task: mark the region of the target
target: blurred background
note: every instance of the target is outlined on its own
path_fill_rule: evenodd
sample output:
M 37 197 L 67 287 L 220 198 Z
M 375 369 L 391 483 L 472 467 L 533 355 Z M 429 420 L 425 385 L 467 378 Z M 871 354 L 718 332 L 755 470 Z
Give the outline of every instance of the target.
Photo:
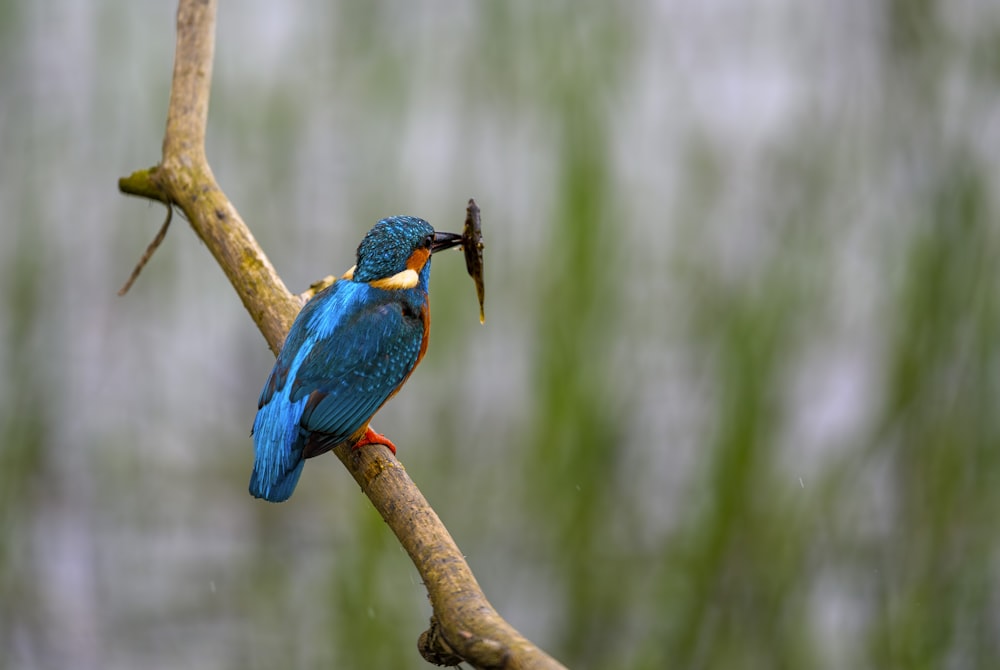
M 214 173 L 292 290 L 349 267 L 362 234 L 381 216 L 413 213 L 444 230 L 460 230 L 469 196 L 482 207 L 486 240 L 486 325 L 459 253 L 435 256 L 432 284 L 434 335 L 422 368 L 375 420 L 459 543 L 489 598 L 514 626 L 572 668 L 1000 668 L 1000 92 L 1000 4 L 990 0 L 512 2 L 256 0 L 220 7 L 207 151 Z M 425 668 L 414 647 L 431 611 L 409 559 L 335 457 L 312 460 L 292 500 L 275 506 L 249 498 L 250 427 L 273 356 L 210 255 L 181 218 L 126 298 L 115 294 L 163 220 L 164 208 L 117 193 L 116 178 L 158 162 L 172 70 L 175 3 L 0 2 L 0 668 Z

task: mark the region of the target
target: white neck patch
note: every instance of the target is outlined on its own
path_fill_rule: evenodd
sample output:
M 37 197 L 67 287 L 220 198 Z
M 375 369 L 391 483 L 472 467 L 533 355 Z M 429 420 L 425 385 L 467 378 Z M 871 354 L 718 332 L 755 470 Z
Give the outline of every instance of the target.
M 371 281 L 369 285 L 375 288 L 387 290 L 393 290 L 410 289 L 416 287 L 419 281 L 419 275 L 414 269 L 406 269 L 390 277 Z

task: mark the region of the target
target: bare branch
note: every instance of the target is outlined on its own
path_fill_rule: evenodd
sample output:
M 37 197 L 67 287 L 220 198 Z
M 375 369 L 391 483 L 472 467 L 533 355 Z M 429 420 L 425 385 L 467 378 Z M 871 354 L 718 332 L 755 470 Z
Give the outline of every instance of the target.
M 119 190 L 180 207 L 193 228 L 220 265 L 271 348 L 277 354 L 300 306 L 323 285 L 323 279 L 300 297 L 289 292 L 237 212 L 217 184 L 205 157 L 205 134 L 214 49 L 216 0 L 180 0 L 177 18 L 177 40 L 174 71 L 161 164 L 120 179 Z M 462 660 L 477 668 L 534 669 L 556 669 L 564 667 L 518 633 L 489 604 L 452 537 L 397 459 L 384 447 L 374 445 L 355 451 L 343 446 L 334 450 L 411 557 L 426 586 L 433 609 L 431 628 L 420 637 L 420 653 L 431 663 L 454 664 Z
M 302 303 L 288 290 L 234 207 L 217 184 L 205 157 L 204 144 L 214 48 L 216 5 L 214 0 L 183 0 L 179 3 L 174 70 L 161 165 L 141 171 L 119 181 L 121 191 L 174 204 L 181 208 L 192 227 L 218 262 L 273 351 L 276 355 Z
M 157 234 L 148 246 L 146 251 L 140 258 L 133 271 L 127 280 L 119 290 L 118 295 L 123 296 L 127 293 L 153 254 L 163 241 L 165 237 L 173 216 L 173 207 L 167 202 L 167 214 L 165 220 Z

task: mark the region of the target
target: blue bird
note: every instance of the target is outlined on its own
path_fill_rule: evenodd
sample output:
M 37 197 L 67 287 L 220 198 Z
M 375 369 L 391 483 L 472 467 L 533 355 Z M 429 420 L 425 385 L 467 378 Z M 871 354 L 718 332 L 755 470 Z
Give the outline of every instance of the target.
M 357 265 L 305 304 L 295 320 L 260 395 L 252 435 L 255 445 L 255 462 L 249 485 L 251 495 L 277 503 L 290 498 L 306 460 L 346 442 L 354 447 L 376 443 L 385 445 L 395 452 L 392 442 L 369 427 L 372 416 L 399 390 L 421 360 L 427 348 L 430 325 L 428 290 L 432 253 L 461 245 L 461 235 L 435 232 L 429 223 L 416 217 L 398 216 L 380 220 L 365 236 L 357 250 Z

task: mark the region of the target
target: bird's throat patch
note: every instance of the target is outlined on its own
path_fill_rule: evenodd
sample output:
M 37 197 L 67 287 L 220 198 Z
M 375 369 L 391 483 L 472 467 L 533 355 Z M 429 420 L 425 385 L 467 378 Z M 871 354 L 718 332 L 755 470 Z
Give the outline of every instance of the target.
M 375 288 L 386 290 L 397 290 L 414 288 L 419 283 L 419 274 L 414 270 L 409 268 L 387 278 L 370 281 L 369 285 Z

